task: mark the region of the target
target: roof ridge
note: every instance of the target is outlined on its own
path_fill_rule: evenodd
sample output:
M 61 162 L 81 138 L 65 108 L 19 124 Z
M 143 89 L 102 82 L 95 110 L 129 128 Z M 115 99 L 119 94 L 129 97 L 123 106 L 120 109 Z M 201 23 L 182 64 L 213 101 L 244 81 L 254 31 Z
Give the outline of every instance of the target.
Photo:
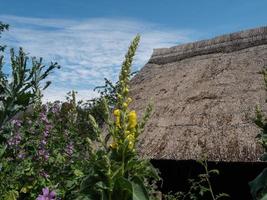
M 185 44 L 174 46 L 175 47 L 154 49 L 152 56 L 148 62 L 155 64 L 165 64 L 178 61 L 187 58 L 196 56 L 201 55 L 216 53 L 227 53 L 240 50 L 251 47 L 260 45 L 267 44 L 267 26 L 261 27 L 237 32 L 223 35 L 215 37 L 211 39 L 203 40 Z

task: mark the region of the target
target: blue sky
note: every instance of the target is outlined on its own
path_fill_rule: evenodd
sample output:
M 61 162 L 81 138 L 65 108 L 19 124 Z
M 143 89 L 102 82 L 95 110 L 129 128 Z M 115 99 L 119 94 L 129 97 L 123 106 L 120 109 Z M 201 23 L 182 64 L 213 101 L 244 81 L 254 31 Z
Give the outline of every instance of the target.
M 10 30 L 2 35 L 1 42 L 11 47 L 22 46 L 32 56 L 42 56 L 46 62 L 56 61 L 63 67 L 50 77 L 52 85 L 45 93 L 45 100 L 64 99 L 66 92 L 72 89 L 77 89 L 80 99 L 88 99 L 98 94 L 93 91 L 94 87 L 102 84 L 104 77 L 116 81 L 120 66 L 130 41 L 137 33 L 141 33 L 141 43 L 135 61 L 134 70 L 139 70 L 148 60 L 154 48 L 167 47 L 198 40 L 205 39 L 226 33 L 267 25 L 267 16 L 266 11 L 267 1 L 261 0 L 254 1 L 238 0 L 168 0 L 163 1 L 141 0 L 130 1 L 124 0 L 71 0 L 27 0 L 23 1 L 15 0 L 0 0 L 1 9 L 0 14 L 0 20 L 10 24 Z

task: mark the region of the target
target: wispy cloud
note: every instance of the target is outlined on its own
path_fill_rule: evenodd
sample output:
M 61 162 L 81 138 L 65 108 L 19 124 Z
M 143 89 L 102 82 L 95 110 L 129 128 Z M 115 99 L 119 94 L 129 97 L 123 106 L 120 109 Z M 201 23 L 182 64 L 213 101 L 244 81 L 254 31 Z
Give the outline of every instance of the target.
M 169 28 L 156 24 L 131 20 L 116 19 L 98 18 L 83 20 L 49 19 L 31 18 L 12 16 L 0 15 L 1 22 L 10 23 L 10 31 L 3 33 L 2 41 L 10 47 L 16 47 L 21 46 L 33 56 L 43 57 L 47 61 L 56 61 L 63 67 L 51 76 L 52 84 L 45 93 L 45 100 L 64 99 L 65 94 L 64 92 L 72 89 L 77 90 L 80 94 L 80 98 L 89 98 L 97 94 L 91 90 L 96 86 L 102 85 L 104 77 L 114 81 L 116 80 L 121 64 L 130 42 L 137 33 L 141 33 L 141 40 L 134 64 L 134 70 L 139 70 L 148 60 L 151 55 L 153 48 L 168 47 L 182 43 L 192 41 L 194 32 L 189 30 L 177 30 Z

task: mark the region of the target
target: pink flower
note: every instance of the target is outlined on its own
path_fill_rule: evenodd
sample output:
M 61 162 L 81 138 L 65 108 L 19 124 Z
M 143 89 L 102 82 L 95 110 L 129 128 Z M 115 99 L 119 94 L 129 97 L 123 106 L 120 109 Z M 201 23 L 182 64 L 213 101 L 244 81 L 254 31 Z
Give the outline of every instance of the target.
M 49 188 L 45 187 L 47 188 L 43 188 L 42 191 L 43 194 L 38 196 L 39 197 L 35 200 L 55 200 L 56 194 L 54 191 L 49 191 Z

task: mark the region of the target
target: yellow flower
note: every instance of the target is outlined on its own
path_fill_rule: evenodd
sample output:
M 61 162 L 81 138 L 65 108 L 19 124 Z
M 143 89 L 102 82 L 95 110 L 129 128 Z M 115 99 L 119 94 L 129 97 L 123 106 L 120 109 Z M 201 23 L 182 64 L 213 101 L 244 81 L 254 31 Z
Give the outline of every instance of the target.
M 125 101 L 123 104 L 124 109 L 125 108 L 129 107 L 128 106 L 128 105 Z
M 131 111 L 128 115 L 129 123 L 129 128 L 135 128 L 137 124 L 137 115 L 135 111 Z
M 135 141 L 135 138 L 133 134 L 129 134 L 129 136 L 128 134 L 126 138 L 130 143 L 130 141 L 133 142 Z
M 131 132 L 127 130 L 126 132 L 125 130 L 125 136 L 127 137 L 130 133 Z
M 126 138 L 128 141 L 128 147 L 129 149 L 133 149 L 135 142 L 135 138 L 133 134 L 129 134 Z
M 118 94 L 117 95 L 118 99 L 122 99 L 122 95 Z
M 116 116 L 116 121 L 115 122 L 116 126 L 120 128 L 120 116 Z
M 131 150 L 134 148 L 134 142 L 130 141 L 129 140 L 128 148 Z
M 128 104 L 132 102 L 132 98 L 128 97 L 127 100 L 127 102 Z
M 129 93 L 129 89 L 126 87 L 124 91 L 127 95 Z
M 117 149 L 118 145 L 116 142 L 114 142 L 109 145 L 111 149 Z
M 115 116 L 120 116 L 120 110 L 119 109 L 115 109 L 113 113 L 114 113 Z
M 120 127 L 120 113 L 121 113 L 119 109 L 115 109 L 113 113 L 116 118 L 115 123 L 117 127 Z

